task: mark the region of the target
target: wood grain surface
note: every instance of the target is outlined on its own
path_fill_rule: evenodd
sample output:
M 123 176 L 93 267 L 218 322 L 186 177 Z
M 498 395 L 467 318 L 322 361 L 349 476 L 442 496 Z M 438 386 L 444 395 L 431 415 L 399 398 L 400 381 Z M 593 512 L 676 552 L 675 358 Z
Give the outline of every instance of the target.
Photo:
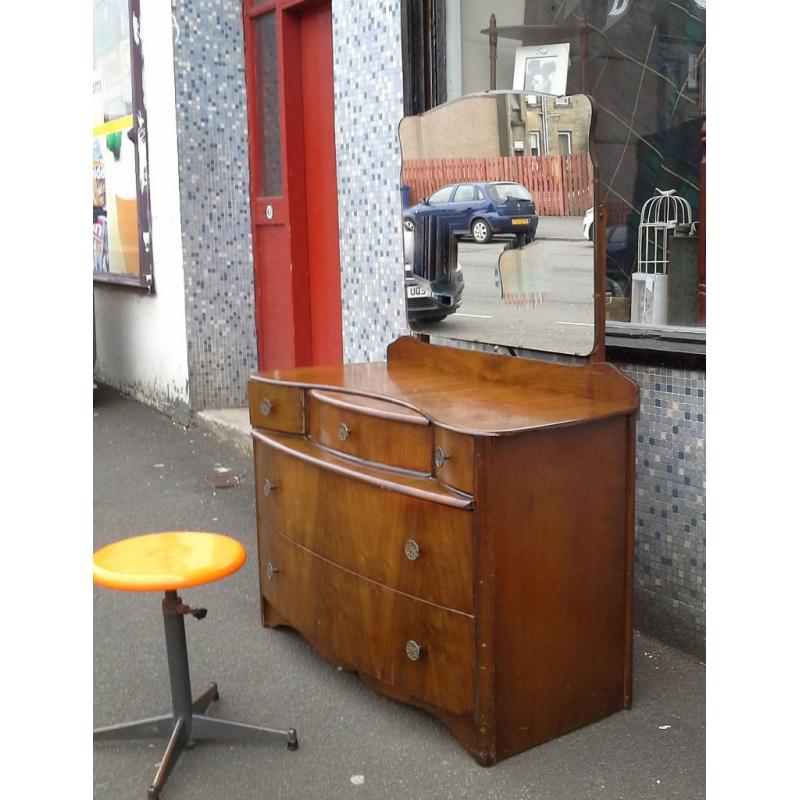
M 472 711 L 474 700 L 472 670 L 474 647 L 474 618 L 427 603 L 383 586 L 338 566 L 283 536 L 267 525 L 259 531 L 264 558 L 279 570 L 263 584 L 266 601 L 278 609 L 288 625 L 298 630 L 326 657 L 345 668 L 365 673 L 418 699 L 454 714 L 463 715 Z M 410 640 L 422 646 L 422 654 L 417 662 L 409 659 L 405 647 Z
M 257 495 L 257 514 L 259 529 L 267 523 L 296 542 L 345 568 L 398 590 L 440 605 L 469 613 L 473 611 L 473 514 L 468 511 L 385 490 L 353 478 L 321 470 L 289 454 L 255 441 L 256 484 L 260 486 L 267 477 L 280 488 L 266 496 L 262 490 Z M 405 546 L 413 541 L 419 554 L 412 560 L 405 554 Z

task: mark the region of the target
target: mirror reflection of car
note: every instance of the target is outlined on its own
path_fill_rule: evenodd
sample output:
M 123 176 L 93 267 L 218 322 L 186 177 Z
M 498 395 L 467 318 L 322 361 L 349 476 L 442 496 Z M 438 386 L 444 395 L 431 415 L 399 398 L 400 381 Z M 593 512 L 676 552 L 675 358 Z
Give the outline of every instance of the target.
M 539 222 L 532 196 L 520 183 L 494 181 L 451 184 L 438 189 L 420 203 L 405 210 L 403 215 L 407 306 L 410 319 L 430 322 L 442 320 L 460 307 L 464 281 L 462 271 L 457 259 L 457 241 L 471 239 L 479 244 L 489 243 L 496 236 L 512 236 L 520 246 L 532 242 Z
M 447 248 L 446 258 L 429 257 L 437 250 L 435 243 L 437 228 L 435 218 L 417 217 L 416 221 L 409 218 L 403 219 L 403 235 L 406 303 L 409 322 L 440 322 L 460 308 L 464 284 L 463 272 L 457 258 L 457 241 Z M 416 237 L 418 227 L 420 240 L 417 244 Z M 417 265 L 416 271 L 414 265 L 416 259 Z
M 519 183 L 494 181 L 453 184 L 440 188 L 420 203 L 406 210 L 404 216 L 413 220 L 422 209 L 433 209 L 458 221 L 462 229 L 478 244 L 487 244 L 497 235 L 524 236 L 526 244 L 534 240 L 538 222 L 534 200 L 529 192 Z
M 628 226 L 624 224 L 613 224 L 607 225 L 606 232 L 607 292 L 614 296 L 627 296 L 630 292 L 632 268 L 636 257 L 635 248 L 629 235 Z M 588 208 L 585 213 L 582 224 L 583 236 L 586 240 L 594 241 L 594 208 Z

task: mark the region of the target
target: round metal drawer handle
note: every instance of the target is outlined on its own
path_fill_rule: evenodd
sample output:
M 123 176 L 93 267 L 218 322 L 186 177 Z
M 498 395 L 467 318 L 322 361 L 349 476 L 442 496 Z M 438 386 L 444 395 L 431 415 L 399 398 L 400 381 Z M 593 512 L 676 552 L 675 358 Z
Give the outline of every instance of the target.
M 273 566 L 272 562 L 268 562 L 266 566 L 266 576 L 268 581 L 272 581 L 276 573 L 280 572 L 280 569 Z
M 269 479 L 264 479 L 263 490 L 265 496 L 269 496 L 273 492 L 277 490 L 277 485 L 272 483 Z
M 260 411 L 263 416 L 268 416 L 271 412 L 273 408 L 271 401 L 267 398 L 263 398 L 260 403 Z
M 409 560 L 414 561 L 419 558 L 421 551 L 417 541 L 410 539 L 405 542 L 404 549 L 404 554 Z
M 434 454 L 434 460 L 436 467 L 440 469 L 443 467 L 445 461 L 451 457 L 445 453 L 441 447 L 436 447 Z
M 338 425 L 338 436 L 341 441 L 344 442 L 347 440 L 351 432 L 349 428 L 346 423 L 343 422 Z
M 419 660 L 423 654 L 424 648 L 413 640 L 408 640 L 405 645 L 405 651 L 407 656 L 410 660 L 415 662 Z

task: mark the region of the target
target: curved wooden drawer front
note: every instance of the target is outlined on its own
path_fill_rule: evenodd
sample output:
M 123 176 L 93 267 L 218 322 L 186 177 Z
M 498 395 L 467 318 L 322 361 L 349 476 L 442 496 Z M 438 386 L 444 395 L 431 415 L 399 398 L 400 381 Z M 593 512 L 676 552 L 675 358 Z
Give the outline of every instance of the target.
M 330 472 L 256 439 L 254 443 L 258 519 L 259 529 L 267 523 L 303 546 L 348 569 L 393 588 L 440 605 L 470 613 L 473 609 L 474 558 L 472 528 L 474 516 L 470 511 L 412 497 L 367 483 L 359 479 Z
M 248 385 L 249 416 L 252 427 L 291 433 L 305 433 L 304 401 L 304 392 L 302 388 L 272 384 L 251 380 Z
M 474 445 L 473 438 L 465 434 L 457 433 L 437 426 L 434 430 L 434 473 L 437 478 L 449 486 L 470 494 L 474 492 L 473 483 Z
M 344 667 L 368 674 L 424 702 L 458 715 L 468 714 L 474 706 L 473 672 L 474 640 L 474 618 L 414 599 L 345 570 L 305 549 L 265 525 L 260 531 L 262 560 L 275 570 L 269 580 L 262 566 L 262 587 L 266 599 L 288 623 L 302 633 L 323 655 Z M 407 656 L 406 645 L 412 641 L 421 646 L 421 654 L 415 662 Z
M 357 458 L 394 467 L 427 473 L 431 472 L 431 457 L 432 442 L 430 425 L 425 418 L 394 404 L 375 402 L 372 407 L 359 403 L 348 404 L 346 396 L 338 394 L 310 391 L 308 395 L 308 411 L 309 433 L 312 439 L 327 447 Z M 380 406 L 387 408 L 392 405 L 397 411 L 383 413 Z

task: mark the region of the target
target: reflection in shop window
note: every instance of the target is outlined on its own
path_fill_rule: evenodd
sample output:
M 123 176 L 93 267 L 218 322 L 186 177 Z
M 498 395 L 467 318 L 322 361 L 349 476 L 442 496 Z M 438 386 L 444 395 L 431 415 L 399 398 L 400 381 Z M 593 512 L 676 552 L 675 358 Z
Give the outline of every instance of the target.
M 142 270 L 141 242 L 149 242 L 149 233 L 140 229 L 140 212 L 141 196 L 147 185 L 146 156 L 137 151 L 137 146 L 144 141 L 143 117 L 136 125 L 135 119 L 140 113 L 134 98 L 133 60 L 131 46 L 131 11 L 128 0 L 94 0 L 93 10 L 93 270 L 95 277 L 115 282 L 145 285 L 149 282 L 149 260 L 144 258 L 146 270 Z M 133 0 L 136 14 L 133 18 L 138 22 L 138 0 Z

